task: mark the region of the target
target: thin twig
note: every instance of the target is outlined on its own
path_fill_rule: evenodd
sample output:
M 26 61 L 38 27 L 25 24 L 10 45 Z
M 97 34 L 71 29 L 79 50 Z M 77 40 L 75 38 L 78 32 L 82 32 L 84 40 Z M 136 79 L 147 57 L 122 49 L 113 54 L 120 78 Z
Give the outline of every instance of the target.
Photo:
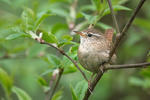
M 117 33 L 121 34 L 120 33 L 120 32 L 117 20 L 112 6 L 111 0 L 107 0 L 108 2 L 109 7 L 111 12 L 112 18 L 116 28 Z
M 105 70 L 110 70 L 117 69 L 121 69 L 134 68 L 145 68 L 150 65 L 150 62 L 147 62 L 143 63 L 131 64 L 117 65 L 111 65 L 105 68 Z
M 52 91 L 51 92 L 49 100 L 51 100 L 55 92 L 59 82 L 63 73 L 64 69 L 62 68 L 60 68 L 59 71 L 59 75 L 55 85 Z
M 120 42 L 124 36 L 125 34 L 128 30 L 136 16 L 140 10 L 142 6 L 146 0 L 141 0 L 138 5 L 131 17 L 123 29 L 121 33 L 122 34 L 118 34 L 115 41 L 114 46 L 110 53 L 109 60 L 110 62 L 111 58 L 115 52 Z
M 135 17 L 141 8 L 145 1 L 146 0 L 141 0 L 134 12 L 130 19 L 125 26 L 122 32 L 121 31 L 121 36 L 119 33 L 117 36 L 115 42 L 114 47 L 111 51 L 109 55 L 109 61 L 108 62 L 112 61 L 111 60 L 111 58 L 115 52 L 117 47 L 118 47 L 119 44 L 121 40 L 125 34 L 126 31 L 128 30 L 132 23 Z M 101 78 L 104 73 L 103 73 L 100 71 L 99 71 L 96 76 L 92 82 L 90 86 L 91 90 L 92 91 L 93 91 L 96 85 Z M 89 96 L 90 98 L 91 93 L 88 88 L 83 99 L 84 100 L 88 100 Z M 121 68 L 123 67 L 116 66 L 117 68 L 115 69 Z M 113 67 L 108 67 L 113 69 L 115 68 Z M 104 71 L 105 73 L 105 68 Z M 141 66 L 143 66 L 142 64 Z M 128 66 L 127 68 L 129 68 Z
M 45 44 L 50 46 L 54 48 L 58 51 L 63 55 L 67 57 L 76 67 L 81 73 L 85 80 L 88 81 L 88 80 L 84 72 L 81 70 L 76 61 L 75 61 L 62 50 L 55 46 L 49 43 L 45 42 L 41 42 L 41 44 Z

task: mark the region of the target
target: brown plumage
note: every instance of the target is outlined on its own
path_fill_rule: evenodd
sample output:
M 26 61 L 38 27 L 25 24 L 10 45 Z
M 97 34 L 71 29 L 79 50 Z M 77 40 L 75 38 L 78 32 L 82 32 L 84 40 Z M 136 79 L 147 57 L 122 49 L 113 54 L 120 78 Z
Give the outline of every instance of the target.
M 113 30 L 111 29 L 106 30 L 105 34 L 104 34 L 97 30 L 92 28 L 85 30 L 81 32 L 75 31 L 76 33 L 80 34 L 80 45 L 78 51 L 78 56 L 80 64 L 86 69 L 92 72 L 97 73 L 99 70 L 100 65 L 108 60 L 110 51 L 113 45 L 112 44 Z M 115 59 L 115 56 L 113 56 L 112 61 L 112 63 Z

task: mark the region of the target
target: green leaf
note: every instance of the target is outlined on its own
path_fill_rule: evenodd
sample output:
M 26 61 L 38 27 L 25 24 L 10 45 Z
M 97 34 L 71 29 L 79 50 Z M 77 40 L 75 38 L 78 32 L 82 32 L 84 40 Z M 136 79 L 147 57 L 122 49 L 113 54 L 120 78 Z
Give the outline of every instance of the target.
M 48 86 L 47 82 L 41 77 L 39 75 L 38 79 L 38 83 L 39 81 L 40 85 L 44 86 Z
M 69 66 L 69 67 L 65 68 L 65 70 L 64 70 L 64 74 L 69 74 L 77 71 L 77 68 L 75 66 Z M 66 67 L 66 66 L 65 66 Z
M 27 31 L 32 30 L 35 22 L 35 14 L 33 10 L 29 8 L 25 7 L 24 6 L 24 11 L 23 11 L 21 16 L 22 20 L 22 25 L 21 23 L 22 28 L 25 32 L 29 32 Z
M 59 22 L 59 23 L 54 24 L 52 27 L 51 32 L 52 34 L 56 34 L 58 32 L 60 35 L 59 31 L 62 30 L 68 30 L 68 26 L 65 24 L 63 24 Z
M 150 66 L 148 66 L 148 68 L 142 70 L 141 73 L 145 78 L 150 78 Z
M 78 43 L 71 41 L 64 40 L 60 42 L 59 41 L 58 47 L 62 47 L 66 45 L 70 45 L 71 44 L 76 45 Z
M 90 24 L 96 23 L 95 22 L 98 18 L 98 16 L 93 16 L 82 12 L 81 14 L 82 14 L 89 23 Z
M 62 91 L 59 91 L 55 93 L 52 99 L 53 100 L 61 100 L 62 96 L 63 91 L 62 93 Z
M 71 87 L 72 99 L 73 100 L 79 100 L 76 94 L 75 93 L 75 92 L 72 86 Z
M 130 0 L 119 0 L 118 4 L 119 4 L 121 5 L 126 3 Z
M 88 83 L 85 81 L 82 81 L 78 82 L 75 88 L 75 92 L 79 99 L 80 100 L 82 100 L 88 87 Z
M 101 3 L 100 0 L 92 0 L 92 3 L 97 10 L 100 11 L 101 7 Z
M 85 6 L 81 6 L 80 10 L 83 11 L 90 11 L 88 10 L 92 11 L 95 11 L 95 7 L 94 7 L 91 5 L 83 5 Z
M 6 40 L 11 40 L 21 37 L 28 37 L 29 35 L 22 33 L 14 33 L 16 34 L 12 34 L 6 37 Z
M 105 30 L 108 29 L 112 28 L 112 27 L 106 24 L 100 22 L 95 25 Z
M 75 44 L 77 43 L 72 41 L 73 37 L 69 35 L 64 35 L 58 45 L 58 47 L 60 47 L 71 44 Z
M 61 38 L 66 40 L 68 41 L 70 41 L 74 38 L 73 37 L 69 35 L 65 35 Z
M 19 100 L 32 100 L 30 96 L 23 90 L 19 88 L 14 86 L 12 89 L 12 90 L 17 96 Z
M 119 5 L 114 5 L 113 7 L 114 11 L 121 11 L 119 10 L 131 11 L 131 9 L 127 7 Z M 108 8 L 104 10 L 103 16 L 110 14 L 110 9 Z
M 53 14 L 49 11 L 47 11 L 47 12 L 41 15 L 36 21 L 33 29 L 35 33 L 36 31 L 39 27 L 43 20 L 44 20 L 49 16 L 53 16 L 55 14 Z
M 136 77 L 131 77 L 129 82 L 133 85 L 143 87 L 145 89 L 146 89 L 150 88 L 150 79 L 148 78 L 141 79 Z
M 69 12 L 67 11 L 68 10 L 61 7 L 56 7 L 58 6 L 52 8 L 51 6 L 51 9 L 52 13 L 53 13 L 59 16 L 66 18 L 69 16 Z
M 77 53 L 78 48 L 79 44 L 75 44 L 77 45 L 72 46 L 69 51 L 71 52 L 69 53 Z
M 51 68 L 49 69 L 48 69 L 41 74 L 41 76 L 43 76 L 53 72 L 56 68 Z
M 105 10 L 107 5 L 106 0 L 91 0 L 92 3 L 95 8 L 97 13 L 99 14 L 97 15 L 102 15 L 103 11 Z
M 52 43 L 56 43 L 57 45 L 58 41 L 54 34 L 49 33 L 45 32 L 43 32 L 43 34 L 42 39 L 46 41 L 47 42 Z
M 143 84 L 143 80 L 140 79 L 135 77 L 131 77 L 129 81 L 131 85 L 132 84 L 138 86 L 142 86 Z
M 61 66 L 61 59 L 58 57 L 54 55 L 50 54 L 51 55 L 47 55 L 48 60 L 49 62 L 53 67 L 57 68 Z
M 5 90 L 6 94 L 10 95 L 8 94 L 10 94 L 13 83 L 12 79 L 10 78 L 12 77 L 8 77 L 10 76 L 6 73 L 8 72 L 5 72 L 1 67 L 0 70 L 0 82 Z

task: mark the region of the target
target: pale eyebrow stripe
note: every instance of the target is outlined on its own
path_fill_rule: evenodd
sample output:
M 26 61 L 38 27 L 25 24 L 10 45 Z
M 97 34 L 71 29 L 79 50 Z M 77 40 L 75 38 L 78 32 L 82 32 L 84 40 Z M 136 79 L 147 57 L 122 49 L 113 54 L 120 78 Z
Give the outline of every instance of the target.
M 92 35 L 100 37 L 101 35 L 93 33 L 92 34 Z

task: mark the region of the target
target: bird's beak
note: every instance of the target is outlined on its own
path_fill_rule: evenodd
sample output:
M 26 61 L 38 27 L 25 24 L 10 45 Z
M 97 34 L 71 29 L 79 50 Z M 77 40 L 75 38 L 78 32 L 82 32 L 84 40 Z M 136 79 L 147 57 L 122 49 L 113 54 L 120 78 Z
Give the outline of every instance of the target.
M 85 37 L 86 35 L 83 33 L 79 31 L 73 31 L 76 33 L 80 35 L 81 36 Z

